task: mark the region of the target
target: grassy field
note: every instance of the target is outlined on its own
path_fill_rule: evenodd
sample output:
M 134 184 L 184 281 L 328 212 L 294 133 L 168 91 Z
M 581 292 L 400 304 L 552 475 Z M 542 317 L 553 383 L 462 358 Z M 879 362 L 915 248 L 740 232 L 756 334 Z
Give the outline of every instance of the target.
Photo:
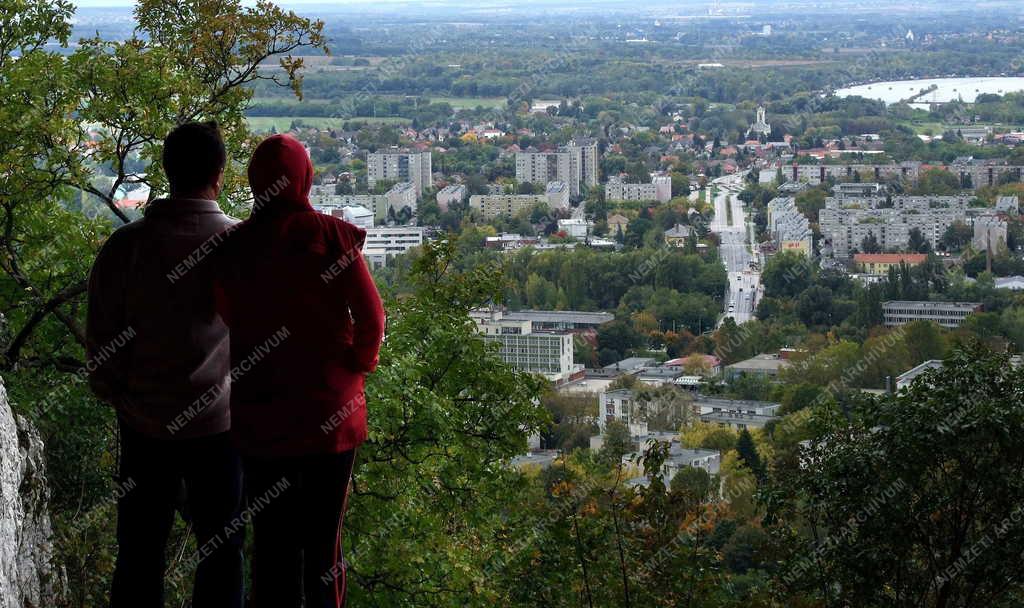
M 387 124 L 404 125 L 409 124 L 411 120 L 399 117 L 379 117 L 375 118 L 369 117 L 351 118 L 290 116 L 288 117 L 247 117 L 247 121 L 251 129 L 256 132 L 269 132 L 273 126 L 279 132 L 284 132 L 289 129 L 293 121 L 301 121 L 308 126 L 320 128 L 341 128 L 344 122 L 363 122 L 371 124 Z
M 455 109 L 474 109 L 478 106 L 482 106 L 486 108 L 497 108 L 504 107 L 506 103 L 506 98 L 502 97 L 461 97 L 433 96 L 429 95 L 427 96 L 432 102 L 441 103 L 447 102 Z

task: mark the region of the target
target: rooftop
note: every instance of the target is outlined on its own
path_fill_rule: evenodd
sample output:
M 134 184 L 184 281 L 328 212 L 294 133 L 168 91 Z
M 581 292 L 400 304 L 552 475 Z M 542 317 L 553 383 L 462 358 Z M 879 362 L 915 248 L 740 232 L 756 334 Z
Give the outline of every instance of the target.
M 859 263 L 892 264 L 903 262 L 911 264 L 923 263 L 927 258 L 927 254 L 915 253 L 878 253 L 874 254 L 866 253 L 858 253 L 854 255 L 854 262 Z

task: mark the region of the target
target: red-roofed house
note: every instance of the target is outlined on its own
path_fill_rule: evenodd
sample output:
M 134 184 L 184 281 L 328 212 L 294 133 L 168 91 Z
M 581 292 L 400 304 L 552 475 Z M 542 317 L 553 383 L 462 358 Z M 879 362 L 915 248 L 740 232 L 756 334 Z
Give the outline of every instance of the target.
M 924 262 L 927 258 L 927 254 L 913 253 L 880 253 L 876 254 L 860 253 L 854 254 L 854 263 L 859 272 L 878 275 L 887 274 L 890 268 L 894 266 L 898 267 L 902 264 L 909 266 L 915 266 Z

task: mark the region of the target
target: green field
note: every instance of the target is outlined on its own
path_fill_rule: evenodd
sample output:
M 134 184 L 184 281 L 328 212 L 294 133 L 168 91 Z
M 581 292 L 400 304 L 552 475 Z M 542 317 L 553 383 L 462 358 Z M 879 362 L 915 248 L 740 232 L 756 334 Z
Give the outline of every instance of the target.
M 301 121 L 307 126 L 319 128 L 341 128 L 345 122 L 361 122 L 373 124 L 386 124 L 405 125 L 411 123 L 410 119 L 399 117 L 364 117 L 354 118 L 290 116 L 288 117 L 247 117 L 247 121 L 251 129 L 256 132 L 269 132 L 273 126 L 279 132 L 285 132 L 289 129 L 293 121 Z
M 474 109 L 479 106 L 487 108 L 497 108 L 504 107 L 506 103 L 506 98 L 502 97 L 458 97 L 436 96 L 426 95 L 432 102 L 441 103 L 447 103 L 455 109 Z

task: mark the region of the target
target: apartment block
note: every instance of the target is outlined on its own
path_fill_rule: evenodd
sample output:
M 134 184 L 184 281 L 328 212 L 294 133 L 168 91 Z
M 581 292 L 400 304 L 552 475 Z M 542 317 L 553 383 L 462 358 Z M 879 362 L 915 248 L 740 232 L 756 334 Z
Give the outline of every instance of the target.
M 560 181 L 570 185 L 570 194 L 574 196 L 579 193 L 579 182 L 578 175 L 573 173 L 569 151 L 545 152 L 539 152 L 529 151 L 516 153 L 516 180 L 521 183 L 531 183 L 545 186 L 548 182 Z M 574 191 L 572 184 L 576 183 Z
M 650 183 L 625 183 L 621 177 L 617 176 L 610 177 L 605 185 L 605 198 L 609 201 L 657 201 L 663 203 L 668 202 L 671 198 L 671 178 L 666 175 L 654 175 Z
M 872 237 L 883 251 L 905 251 L 909 247 L 910 232 L 916 228 L 935 250 L 946 229 L 954 222 L 965 220 L 970 198 L 965 196 L 896 196 L 889 201 L 881 196 L 841 196 L 827 197 L 824 208 L 819 213 L 819 226 L 824 239 L 831 245 L 834 257 L 847 259 L 861 248 L 865 238 Z
M 791 197 L 778 197 L 769 201 L 767 208 L 768 232 L 778 249 L 801 251 L 809 255 L 812 245 L 813 237 L 808 218 L 796 208 L 795 199 Z
M 532 150 L 516 153 L 516 180 L 521 183 L 545 184 L 555 181 L 562 182 L 568 185 L 570 197 L 579 197 L 582 191 L 582 186 L 593 187 L 598 184 L 599 165 L 597 140 L 589 138 L 574 139 L 557 151 L 541 152 Z
M 816 185 L 831 179 L 839 181 L 855 181 L 858 177 L 869 182 L 890 179 L 899 178 L 909 181 L 916 181 L 919 177 L 921 170 L 921 162 L 908 161 L 900 163 L 876 164 L 825 164 L 805 165 L 795 164 L 781 169 L 784 181 L 803 182 Z
M 915 321 L 932 321 L 945 328 L 955 328 L 960 326 L 967 317 L 976 312 L 981 312 L 983 308 L 980 303 L 918 301 L 885 301 L 882 305 L 884 324 L 890 327 L 896 326 Z
M 963 188 L 974 189 L 1010 182 L 1020 182 L 1024 171 L 1024 166 L 1009 164 L 1005 159 L 975 159 L 971 157 L 959 157 L 950 165 L 949 170 L 959 178 Z
M 596 187 L 599 182 L 599 156 L 597 140 L 592 138 L 578 138 L 569 142 L 567 148 L 571 155 L 571 162 L 576 165 L 573 171 L 573 175 L 577 175 L 582 185 L 588 187 Z
M 1007 222 L 994 215 L 984 215 L 975 218 L 973 224 L 973 230 L 972 247 L 977 251 L 989 251 L 994 254 L 1007 247 L 1008 229 Z
M 524 195 L 504 194 L 502 195 L 474 195 L 470 197 L 469 208 L 480 211 L 486 219 L 492 219 L 503 215 L 513 216 L 521 211 L 530 209 L 540 204 L 547 204 L 547 195 Z
M 421 198 L 423 192 L 432 186 L 432 175 L 431 152 L 415 152 L 405 151 L 394 148 L 386 151 L 367 154 L 367 178 L 369 187 L 372 188 L 380 181 L 407 182 L 411 183 L 417 198 Z
M 468 194 L 468 190 L 466 186 L 461 184 L 452 184 L 438 191 L 436 198 L 438 205 L 442 211 L 447 211 L 450 205 L 460 203 L 464 201 Z

